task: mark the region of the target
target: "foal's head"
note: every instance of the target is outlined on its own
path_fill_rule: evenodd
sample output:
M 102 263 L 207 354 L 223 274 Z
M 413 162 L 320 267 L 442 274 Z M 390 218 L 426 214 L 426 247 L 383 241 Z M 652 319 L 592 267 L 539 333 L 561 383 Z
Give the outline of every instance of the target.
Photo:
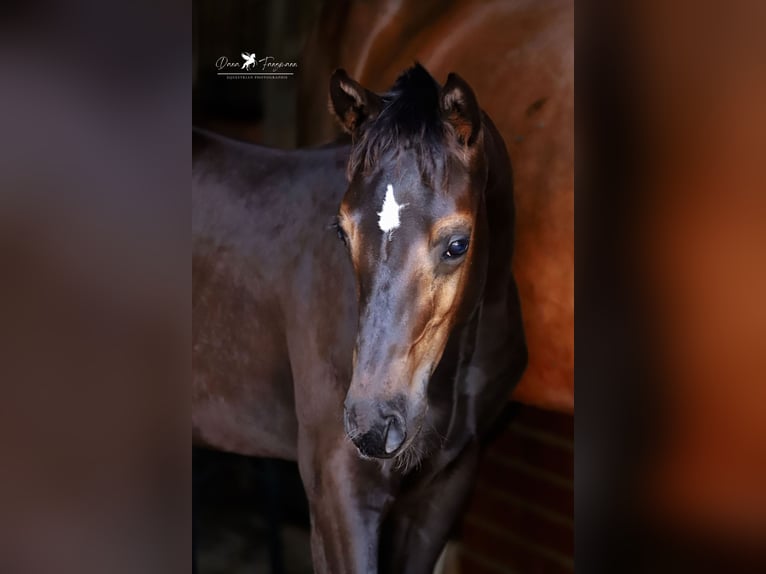
M 413 459 L 422 447 L 422 428 L 428 408 L 427 391 L 429 381 L 444 352 L 451 333 L 471 316 L 479 304 L 487 264 L 486 226 L 483 193 L 488 178 L 480 109 L 471 88 L 458 75 L 450 74 L 443 88 L 419 64 L 402 74 L 387 94 L 371 93 L 338 69 L 331 78 L 330 93 L 332 110 L 353 139 L 348 168 L 349 186 L 338 211 L 337 229 L 350 254 L 355 273 L 359 306 L 359 323 L 354 355 L 353 376 L 345 403 L 345 430 L 364 457 Z

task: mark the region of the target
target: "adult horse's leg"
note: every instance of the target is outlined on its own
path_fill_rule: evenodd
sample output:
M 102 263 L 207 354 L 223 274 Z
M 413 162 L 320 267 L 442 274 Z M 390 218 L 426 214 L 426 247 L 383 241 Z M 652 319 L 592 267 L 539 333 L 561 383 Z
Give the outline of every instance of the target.
M 464 508 L 472 486 L 479 455 L 479 442 L 470 442 L 457 458 L 438 474 L 424 477 L 402 494 L 391 511 L 385 525 L 386 547 L 381 554 L 382 566 L 381 571 L 387 574 L 432 574 L 437 561 L 449 538 L 452 529 Z
M 314 571 L 318 574 L 376 574 L 378 570 L 378 543 L 381 520 L 392 500 L 391 489 L 377 462 L 361 459 L 353 445 L 343 435 L 342 422 L 332 426 L 308 426 L 301 429 L 299 440 L 299 465 L 310 507 L 312 531 L 311 536 Z

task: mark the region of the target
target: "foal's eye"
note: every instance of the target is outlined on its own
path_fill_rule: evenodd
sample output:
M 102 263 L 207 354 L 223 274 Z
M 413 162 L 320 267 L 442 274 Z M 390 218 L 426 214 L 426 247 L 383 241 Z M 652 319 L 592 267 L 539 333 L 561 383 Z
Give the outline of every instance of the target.
M 343 245 L 347 245 L 347 237 L 345 232 L 339 222 L 338 223 L 337 221 L 333 223 L 333 226 L 337 234 L 339 239 L 345 244 Z
M 448 248 L 444 253 L 443 256 L 444 259 L 456 259 L 462 257 L 466 252 L 468 248 L 469 242 L 468 238 L 462 238 L 453 240 L 449 245 Z

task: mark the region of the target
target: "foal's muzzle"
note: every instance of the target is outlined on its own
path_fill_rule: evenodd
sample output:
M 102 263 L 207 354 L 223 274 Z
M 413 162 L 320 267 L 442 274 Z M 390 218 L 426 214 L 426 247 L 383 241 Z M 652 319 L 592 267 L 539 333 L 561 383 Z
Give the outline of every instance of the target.
M 377 458 L 389 458 L 395 456 L 405 441 L 407 432 L 405 418 L 402 412 L 393 403 L 382 403 L 375 401 L 347 401 L 344 411 L 344 424 L 346 432 L 362 455 Z

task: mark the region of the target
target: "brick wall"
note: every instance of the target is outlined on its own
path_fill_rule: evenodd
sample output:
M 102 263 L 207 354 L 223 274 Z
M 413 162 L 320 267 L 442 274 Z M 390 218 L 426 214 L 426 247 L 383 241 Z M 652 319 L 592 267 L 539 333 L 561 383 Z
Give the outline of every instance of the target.
M 573 416 L 522 406 L 510 425 L 489 448 L 481 464 L 477 485 L 463 523 L 460 550 L 460 571 L 465 574 L 564 574 L 573 572 L 574 535 L 573 528 L 574 495 L 573 490 Z

